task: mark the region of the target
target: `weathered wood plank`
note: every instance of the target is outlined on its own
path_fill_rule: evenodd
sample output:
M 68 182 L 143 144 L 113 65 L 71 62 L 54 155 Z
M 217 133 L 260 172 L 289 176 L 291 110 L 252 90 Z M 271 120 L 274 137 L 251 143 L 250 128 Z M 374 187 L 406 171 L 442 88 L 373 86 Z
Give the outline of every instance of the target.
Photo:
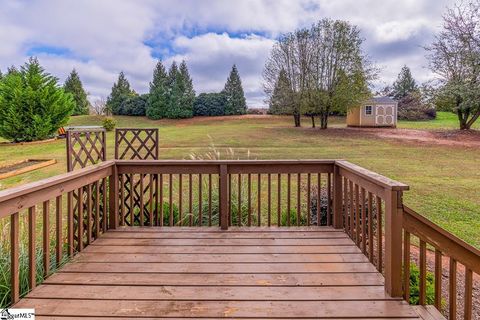
M 196 286 L 163 286 L 159 287 L 151 286 L 119 286 L 111 285 L 107 286 L 87 285 L 42 285 L 29 294 L 27 298 L 70 299 L 89 299 L 94 298 L 98 300 L 153 300 L 158 301 L 165 300 L 178 301 L 187 300 L 206 301 L 210 300 L 227 301 L 285 301 L 308 300 L 316 301 L 349 300 L 393 300 L 381 286 L 324 287 L 259 287 L 255 286 L 247 287 L 223 286 L 214 287 Z
M 111 300 L 107 302 L 103 300 L 70 300 L 48 299 L 33 299 L 27 298 L 19 302 L 16 307 L 35 307 L 37 315 L 65 315 L 70 316 L 80 314 L 87 316 L 101 316 L 166 317 L 268 317 L 309 318 L 354 317 L 362 315 L 366 317 L 416 317 L 416 314 L 410 306 L 396 301 L 287 301 L 190 301 L 151 301 Z
M 56 273 L 46 279 L 44 283 L 49 284 L 79 284 L 108 285 L 113 284 L 130 286 L 141 285 L 162 286 L 166 285 L 185 286 L 217 286 L 221 285 L 236 286 L 300 286 L 304 287 L 315 286 L 381 286 L 383 287 L 384 277 L 377 273 L 341 273 L 309 274 L 305 273 L 301 274 L 223 274 L 194 274 L 190 273 L 186 274 L 179 273 L 175 274 L 158 274 L 139 273 L 135 274 L 123 273 Z
M 164 233 L 160 232 L 156 233 L 148 232 L 143 232 L 126 231 L 122 232 L 107 232 L 101 239 L 336 239 L 347 238 L 347 235 L 343 232 L 300 232 L 278 233 L 254 232 L 256 233 L 234 233 L 230 234 L 230 232 L 224 233 L 176 233 Z
M 291 263 L 334 262 L 338 263 L 359 262 L 368 262 L 368 258 L 364 255 L 360 253 L 354 254 L 241 254 L 181 254 L 145 253 L 87 253 L 83 252 L 76 257 L 75 261 L 80 262 L 104 262 L 119 263 L 123 262 L 150 263 L 154 262 L 159 263 L 235 263 Z
M 312 263 L 308 264 L 300 263 L 267 263 L 263 264 L 247 263 L 228 264 L 220 263 L 203 264 L 189 263 L 150 263 L 146 264 L 132 263 L 90 263 L 74 262 L 64 266 L 59 272 L 92 272 L 96 273 L 109 272 L 118 272 L 125 273 L 129 272 L 138 273 L 226 273 L 314 273 L 363 272 L 376 272 L 376 269 L 369 263 Z
M 350 246 L 237 246 L 234 251 L 228 246 L 198 246 L 194 247 L 186 246 L 175 246 L 171 247 L 155 246 L 133 246 L 123 245 L 101 246 L 103 245 L 88 246 L 84 252 L 109 253 L 168 253 L 187 254 L 191 253 L 204 254 L 220 254 L 224 253 L 237 254 L 263 254 L 267 253 L 276 254 L 293 254 L 307 253 L 312 254 L 335 253 L 359 253 L 360 249 L 353 244 Z
M 319 239 L 238 239 L 167 239 L 117 239 L 100 237 L 91 245 L 126 245 L 149 246 L 221 246 L 242 246 L 246 245 L 250 246 L 254 245 L 259 246 L 269 245 L 282 246 L 320 246 L 351 245 L 352 241 L 347 238 Z

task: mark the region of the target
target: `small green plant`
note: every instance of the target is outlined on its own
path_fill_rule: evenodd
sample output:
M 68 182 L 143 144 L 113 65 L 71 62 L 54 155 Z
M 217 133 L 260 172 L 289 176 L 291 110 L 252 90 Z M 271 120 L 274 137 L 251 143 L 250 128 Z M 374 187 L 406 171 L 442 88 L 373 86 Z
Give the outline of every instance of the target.
M 413 261 L 410 265 L 410 296 L 409 303 L 413 305 L 419 305 L 419 296 L 420 272 L 419 268 Z M 426 304 L 434 304 L 435 300 L 435 281 L 433 273 L 427 271 L 426 276 Z
M 105 117 L 102 122 L 102 126 L 107 130 L 105 131 L 111 131 L 115 128 L 117 123 L 115 119 L 111 117 Z

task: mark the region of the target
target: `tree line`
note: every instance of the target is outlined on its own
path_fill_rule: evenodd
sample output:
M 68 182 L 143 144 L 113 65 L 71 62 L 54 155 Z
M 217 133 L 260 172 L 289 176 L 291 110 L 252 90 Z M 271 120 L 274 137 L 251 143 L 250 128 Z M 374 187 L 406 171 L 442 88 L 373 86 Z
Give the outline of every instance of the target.
M 131 87 L 124 73 L 120 72 L 118 79 L 113 85 L 111 93 L 107 99 L 106 104 L 106 112 L 117 115 L 146 116 L 151 119 L 157 120 L 166 118 L 171 119 L 190 118 L 194 116 L 213 116 L 246 114 L 247 110 L 246 101 L 240 76 L 236 65 L 233 66 L 224 88 L 220 93 L 203 93 L 196 96 L 186 62 L 182 61 L 179 66 L 174 61 L 167 72 L 162 62 L 158 61 L 153 72 L 153 77 L 147 94 L 137 94 Z
M 77 71 L 73 68 L 62 87 L 57 78 L 46 72 L 36 57 L 31 57 L 21 68 L 11 66 L 4 75 L 0 70 L 0 136 L 8 140 L 16 142 L 41 140 L 53 137 L 59 128 L 67 124 L 70 116 L 89 114 L 93 109 L 96 114 L 107 114 L 141 116 L 147 116 L 152 119 L 171 118 L 169 119 L 187 118 L 195 116 L 212 116 L 246 114 L 247 110 L 246 101 L 238 69 L 234 64 L 222 92 L 216 93 L 203 93 L 196 97 L 186 63 L 183 61 L 179 66 L 173 61 L 168 73 L 160 60 L 156 65 L 148 94 L 138 94 L 131 87 L 124 73 L 120 73 L 106 102 L 98 101 L 91 105 L 87 98 L 88 94 L 84 88 Z

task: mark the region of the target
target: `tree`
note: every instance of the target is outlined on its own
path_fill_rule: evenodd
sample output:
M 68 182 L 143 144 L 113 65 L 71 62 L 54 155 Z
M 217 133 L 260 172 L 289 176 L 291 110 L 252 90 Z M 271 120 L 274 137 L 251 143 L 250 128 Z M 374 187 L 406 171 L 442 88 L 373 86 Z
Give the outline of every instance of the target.
M 121 112 L 122 115 L 135 116 L 145 116 L 146 114 L 146 106 L 148 99 L 149 95 L 147 94 L 143 94 L 141 95 L 133 95 L 124 100 L 120 108 Z
M 89 113 L 89 103 L 87 99 L 87 94 L 83 87 L 83 86 L 78 74 L 74 68 L 70 74 L 67 78 L 65 82 L 64 87 L 65 92 L 71 93 L 74 99 L 75 103 L 75 107 L 72 115 L 85 115 Z
M 123 70 L 119 75 L 117 82 L 113 85 L 111 93 L 107 99 L 106 107 L 109 112 L 113 114 L 120 114 L 121 110 L 122 103 L 129 97 L 136 94 L 132 89 L 131 91 L 130 85 L 128 81 L 125 76 Z
M 271 97 L 268 102 L 269 102 L 269 113 L 279 115 L 284 114 L 291 115 L 293 112 L 294 103 L 293 98 L 293 94 L 291 91 L 291 85 L 287 75 L 286 71 L 282 69 L 279 74 L 272 93 Z
M 168 102 L 169 86 L 168 88 L 169 81 L 166 70 L 162 62 L 158 61 L 154 70 L 153 75 L 153 79 L 150 85 L 149 95 L 146 106 L 146 115 L 151 119 L 157 120 L 166 117 L 166 110 L 168 106 Z
M 470 129 L 472 125 L 480 116 L 480 2 L 474 1 L 467 3 L 463 2 L 459 5 L 449 8 L 443 18 L 443 30 L 435 36 L 434 42 L 426 48 L 430 68 L 438 77 L 440 87 L 437 93 L 437 100 L 441 100 L 445 107 L 456 113 L 459 119 L 460 129 L 465 130 Z
M 369 84 L 377 75 L 377 71 L 368 60 L 361 47 L 363 41 L 360 36 L 358 28 L 344 21 L 323 19 L 309 29 L 300 29 L 294 32 L 281 36 L 274 46 L 266 63 L 264 71 L 264 90 L 271 101 L 279 74 L 283 69 L 290 84 L 288 95 L 292 97 L 292 113 L 294 117 L 295 126 L 300 126 L 300 114 L 306 114 L 312 117 L 319 114 L 322 129 L 327 128 L 329 115 L 334 111 L 343 112 L 359 103 L 370 95 Z
M 389 95 L 393 97 L 394 99 L 399 100 L 405 97 L 411 93 L 418 91 L 418 87 L 412 75 L 410 70 L 405 64 L 398 75 L 397 80 L 393 84 L 391 91 Z
M 0 69 L 0 81 L 1 81 L 3 77 L 3 74 Z
M 225 115 L 225 111 L 226 99 L 225 95 L 221 92 L 219 93 L 202 93 L 195 99 L 194 106 L 194 116 L 221 116 Z
M 182 61 L 180 65 L 179 70 L 177 77 L 177 85 L 179 88 L 179 96 L 177 100 L 179 104 L 178 108 L 180 112 L 178 116 L 180 118 L 189 118 L 193 117 L 193 106 L 195 99 L 195 92 L 193 86 L 193 82 L 190 76 L 186 62 Z
M 106 100 L 103 98 L 102 98 L 94 101 L 92 105 L 90 106 L 91 108 L 91 112 L 96 115 L 102 115 L 106 114 Z
M 247 110 L 246 101 L 243 89 L 242 84 L 238 70 L 235 63 L 232 68 L 224 88 L 223 93 L 226 99 L 225 111 L 225 115 L 237 115 L 246 114 Z
M 9 72 L 0 82 L 0 136 L 6 139 L 17 142 L 22 141 L 30 141 L 46 139 L 53 136 L 59 128 L 67 123 L 75 105 L 72 95 L 64 91 L 58 84 L 58 79 L 45 72 L 36 58 L 31 58 L 28 62 L 23 65 L 19 71 Z

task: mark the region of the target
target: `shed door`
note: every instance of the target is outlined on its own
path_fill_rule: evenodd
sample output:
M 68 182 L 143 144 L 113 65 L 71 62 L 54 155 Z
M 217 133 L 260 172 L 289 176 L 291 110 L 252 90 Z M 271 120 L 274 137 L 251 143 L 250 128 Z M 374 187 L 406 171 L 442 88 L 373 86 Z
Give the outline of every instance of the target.
M 377 106 L 376 109 L 376 118 L 375 116 L 376 121 L 376 125 L 385 126 L 389 126 L 394 125 L 394 106 Z

